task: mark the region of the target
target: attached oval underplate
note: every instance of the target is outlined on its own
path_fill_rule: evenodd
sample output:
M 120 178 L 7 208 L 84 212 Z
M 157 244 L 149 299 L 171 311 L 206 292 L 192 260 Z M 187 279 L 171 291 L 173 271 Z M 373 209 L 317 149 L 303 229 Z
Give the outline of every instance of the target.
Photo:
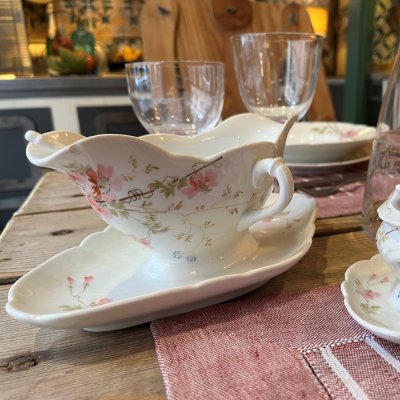
M 93 331 L 103 331 L 124 328 L 226 301 L 255 289 L 270 279 L 286 271 L 300 260 L 310 248 L 315 228 L 316 203 L 314 199 L 300 194 L 295 194 L 289 206 L 277 216 L 254 225 L 249 231 L 261 243 L 247 258 L 239 257 L 222 271 L 215 269 L 214 274 L 204 277 L 194 273 L 179 281 L 167 281 L 156 276 L 149 276 L 148 266 L 151 250 L 110 227 L 88 236 L 79 246 L 63 251 L 23 276 L 10 289 L 6 309 L 9 315 L 18 320 L 35 326 L 58 329 L 72 329 L 81 328 Z
M 288 136 L 284 154 L 285 161 L 288 163 L 322 163 L 339 162 L 348 159 L 349 155 L 361 147 L 371 144 L 376 134 L 376 128 L 363 125 L 359 125 L 343 122 L 300 122 L 293 125 Z

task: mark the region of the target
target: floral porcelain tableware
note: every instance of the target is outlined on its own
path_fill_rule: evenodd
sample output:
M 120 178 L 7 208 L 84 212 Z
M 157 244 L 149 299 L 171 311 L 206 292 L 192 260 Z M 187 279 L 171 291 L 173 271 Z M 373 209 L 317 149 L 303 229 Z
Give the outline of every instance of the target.
M 387 340 L 400 344 L 400 224 L 400 185 L 396 185 L 395 189 L 377 210 L 379 217 L 382 221 L 376 233 L 376 243 L 380 254 L 375 255 L 369 260 L 362 260 L 350 266 L 345 273 L 345 280 L 341 285 L 345 306 L 351 316 L 362 326 L 378 336 Z
M 294 124 L 288 135 L 284 156 L 286 163 L 327 163 L 342 162 L 348 160 L 355 151 L 359 150 L 362 146 L 368 147 L 371 152 L 372 141 L 376 135 L 376 128 L 364 125 L 353 124 L 344 122 L 300 122 Z
M 341 161 L 318 163 L 303 163 L 285 162 L 290 168 L 293 174 L 298 175 L 324 175 L 342 172 L 347 170 L 351 170 L 359 164 L 368 162 L 370 158 L 371 151 L 368 146 L 363 146 L 346 156 L 346 158 Z
M 377 254 L 369 260 L 363 260 L 355 263 L 348 268 L 345 274 L 345 279 L 341 286 L 341 290 L 344 297 L 344 303 L 347 310 L 354 320 L 366 329 L 378 336 L 389 341 L 400 344 L 400 323 L 399 312 L 393 300 L 393 290 L 397 283 L 397 278 L 390 267 L 386 264 L 381 254 Z
M 198 273 L 197 267 L 208 263 L 223 268 L 235 262 L 239 253 L 244 259 L 259 245 L 248 230 L 249 226 L 279 213 L 288 205 L 293 195 L 293 182 L 289 169 L 280 157 L 288 131 L 294 120 L 289 121 L 285 126 L 253 114 L 243 114 L 228 119 L 211 131 L 192 137 L 183 137 L 175 135 L 147 135 L 141 138 L 124 135 L 105 134 L 86 138 L 80 135 L 63 131 L 49 132 L 42 135 L 28 130 L 26 137 L 30 142 L 27 148 L 28 159 L 35 165 L 55 169 L 69 176 L 79 187 L 91 205 L 104 220 L 113 227 L 151 249 L 153 254 L 148 268 L 154 276 L 175 279 L 183 274 Z M 272 204 L 263 205 L 273 190 L 274 177 L 279 184 L 279 195 Z
M 392 270 L 397 279 L 398 283 L 394 289 L 392 297 L 396 308 L 400 311 L 400 185 L 396 185 L 394 190 L 388 198 L 378 209 L 378 214 L 382 222 L 379 227 L 376 236 L 377 247 L 382 257 L 386 263 Z
M 315 227 L 316 204 L 314 199 L 300 194 L 295 194 L 288 207 L 271 219 L 251 226 L 252 233 L 260 241 L 260 245 L 248 259 L 239 257 L 235 264 L 221 270 L 214 269 L 208 277 L 203 277 L 198 274 L 187 275 L 185 280 L 173 281 L 149 279 L 146 262 L 151 254 L 151 250 L 132 240 L 127 236 L 110 227 L 90 235 L 78 246 L 64 251 L 46 261 L 19 279 L 10 289 L 6 309 L 10 316 L 18 320 L 35 326 L 58 329 L 74 329 L 81 328 L 93 331 L 119 329 L 211 305 L 234 298 L 257 288 L 270 279 L 288 270 L 306 254 L 311 245 Z M 268 201 L 274 201 L 277 195 L 273 193 Z

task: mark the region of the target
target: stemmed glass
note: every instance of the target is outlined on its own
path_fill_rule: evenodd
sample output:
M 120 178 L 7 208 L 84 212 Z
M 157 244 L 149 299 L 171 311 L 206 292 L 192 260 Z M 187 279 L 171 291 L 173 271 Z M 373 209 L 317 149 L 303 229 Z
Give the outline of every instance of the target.
M 232 37 L 234 67 L 241 97 L 248 111 L 253 112 L 280 122 L 286 122 L 293 114 L 299 119 L 303 118 L 310 106 L 316 89 L 321 61 L 323 36 L 315 34 L 281 32 L 283 33 L 260 33 L 240 34 Z
M 189 136 L 206 131 L 214 127 L 220 119 L 224 100 L 225 86 L 225 79 L 224 64 L 219 62 L 185 61 L 162 61 L 158 62 L 141 62 L 126 64 L 127 79 L 130 98 L 133 109 L 138 119 L 149 133 L 155 133 L 185 135 Z

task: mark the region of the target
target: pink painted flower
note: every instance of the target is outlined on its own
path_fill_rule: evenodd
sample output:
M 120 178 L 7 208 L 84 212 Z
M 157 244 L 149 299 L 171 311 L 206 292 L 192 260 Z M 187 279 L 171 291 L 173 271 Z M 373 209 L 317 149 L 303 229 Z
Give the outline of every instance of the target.
M 189 187 L 182 188 L 182 192 L 186 195 L 189 200 L 201 192 L 208 192 L 211 190 L 210 187 L 218 186 L 218 177 L 216 171 L 211 169 L 204 171 L 200 171 L 190 176 L 189 181 Z
M 152 244 L 150 240 L 146 238 L 138 238 L 137 241 L 138 242 L 151 249 L 153 249 L 153 248 Z
M 87 179 L 86 175 L 83 175 L 79 173 L 75 172 L 68 172 L 67 175 L 68 177 L 77 183 L 84 185 L 87 180 Z
M 76 182 L 80 187 L 85 196 L 90 197 L 99 202 L 103 201 L 108 202 L 117 199 L 119 193 L 123 185 L 123 178 L 120 176 L 114 176 L 114 171 L 112 166 L 105 166 L 102 164 L 97 164 L 96 168 L 87 167 L 85 174 L 83 174 L 76 172 L 68 172 L 68 176 Z
M 264 218 L 262 221 L 267 223 L 270 222 L 274 221 L 274 218 L 272 217 L 266 217 L 268 218 Z
M 356 291 L 359 294 L 366 300 L 373 300 L 373 299 L 381 297 L 381 293 L 373 291 L 370 289 L 361 288 L 357 288 Z
M 134 235 L 130 235 L 135 241 L 149 248 L 149 249 L 153 249 L 152 243 L 151 243 L 150 239 L 146 238 L 139 238 Z
M 90 276 L 85 276 L 84 279 L 84 283 L 85 285 L 89 285 L 91 281 L 92 282 L 94 278 L 94 276 L 88 275 Z
M 390 282 L 390 281 L 389 277 L 385 276 L 385 277 L 381 279 L 380 283 L 385 283 Z
M 359 133 L 355 130 L 348 130 L 350 131 L 342 132 L 340 135 L 340 141 L 344 141 L 348 139 L 351 139 L 357 136 L 358 134 Z
M 79 187 L 82 193 L 87 197 L 91 196 L 92 194 L 92 184 L 89 180 L 87 175 L 85 173 L 84 175 L 76 172 L 68 172 L 68 177 L 74 181 Z
M 101 191 L 99 187 L 98 181 L 98 177 L 96 171 L 92 170 L 94 169 L 90 169 L 85 173 L 87 173 L 88 181 L 90 182 L 91 186 L 91 193 L 90 193 L 93 197 L 94 199 L 98 200 L 102 200 L 101 197 Z
M 113 217 L 112 216 L 108 209 L 104 206 L 102 206 L 102 203 L 97 203 L 96 200 L 89 196 L 86 196 L 87 199 L 90 204 L 106 221 L 111 219 Z
M 67 276 L 67 279 L 66 277 L 68 287 L 72 287 L 73 283 L 74 285 L 74 280 L 71 276 Z
M 108 304 L 112 302 L 112 300 L 106 297 L 99 299 L 96 303 L 96 305 L 101 305 Z
M 122 189 L 123 181 L 122 177 L 119 176 L 115 177 L 113 176 L 114 172 L 113 167 L 109 166 L 105 166 L 101 164 L 97 164 L 97 170 L 89 169 L 87 172 L 88 179 L 92 186 L 92 195 L 96 200 L 108 202 L 117 199 L 117 193 Z

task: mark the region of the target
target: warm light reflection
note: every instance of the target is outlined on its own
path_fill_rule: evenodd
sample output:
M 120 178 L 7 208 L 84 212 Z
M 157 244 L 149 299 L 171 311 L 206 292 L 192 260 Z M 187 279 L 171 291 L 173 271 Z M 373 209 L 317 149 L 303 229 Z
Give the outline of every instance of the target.
M 45 57 L 46 53 L 46 44 L 44 43 L 30 43 L 29 46 L 29 51 L 33 59 L 34 58 L 38 58 Z
M 3 80 L 11 80 L 16 79 L 16 75 L 14 74 L 0 74 L 0 79 Z
M 323 7 L 311 6 L 306 7 L 306 9 L 310 17 L 314 31 L 315 33 L 323 35 L 326 35 L 328 31 L 328 9 Z

